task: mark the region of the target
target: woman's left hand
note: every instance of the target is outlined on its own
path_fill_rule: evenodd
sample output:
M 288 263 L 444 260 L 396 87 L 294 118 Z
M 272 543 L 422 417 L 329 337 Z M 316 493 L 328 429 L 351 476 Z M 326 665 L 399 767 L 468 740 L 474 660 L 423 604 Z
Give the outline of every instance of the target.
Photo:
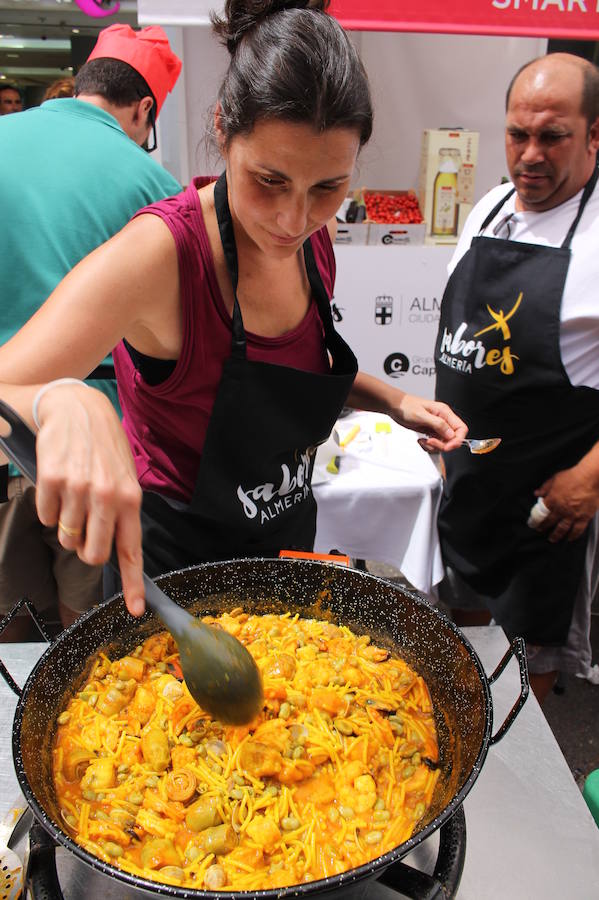
M 447 404 L 440 402 L 423 398 L 397 391 L 397 399 L 392 402 L 389 413 L 396 422 L 407 428 L 428 436 L 420 441 L 421 446 L 429 452 L 450 451 L 459 447 L 467 435 L 468 427 L 452 410 Z

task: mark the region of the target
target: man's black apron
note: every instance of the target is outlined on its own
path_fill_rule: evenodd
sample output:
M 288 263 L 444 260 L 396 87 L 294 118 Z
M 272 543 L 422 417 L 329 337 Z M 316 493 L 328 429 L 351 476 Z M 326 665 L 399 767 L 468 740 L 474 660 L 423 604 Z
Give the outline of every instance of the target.
M 439 515 L 439 532 L 444 560 L 473 590 L 482 595 L 495 620 L 511 635 L 519 634 L 535 645 L 562 645 L 567 637 L 576 592 L 583 570 L 588 531 L 576 541 L 550 544 L 546 535 L 527 527 L 528 514 L 536 499 L 533 492 L 550 476 L 577 463 L 599 438 L 599 391 L 586 387 L 573 387 L 565 371 L 560 354 L 560 308 L 571 254 L 570 243 L 597 180 L 597 168 L 584 190 L 576 216 L 560 248 L 548 247 L 482 236 L 513 190 L 492 210 L 448 281 L 441 308 L 440 323 L 435 352 L 437 399 L 447 402 L 468 424 L 470 437 L 502 437 L 502 443 L 489 455 L 473 456 L 464 448 L 445 455 L 447 477 Z
M 147 571 L 152 575 L 201 562 L 238 557 L 277 556 L 280 549 L 313 550 L 316 525 L 316 504 L 310 486 L 316 446 L 327 439 L 351 389 L 357 370 L 357 360 L 348 346 L 334 329 L 329 301 L 314 259 L 310 239 L 305 242 L 303 249 L 308 279 L 323 324 L 326 346 L 331 358 L 331 371 L 325 375 L 247 359 L 245 331 L 237 298 L 238 264 L 232 221 L 228 203 L 226 177 L 224 173 L 215 185 L 215 206 L 224 253 L 235 296 L 232 320 L 232 353 L 226 360 L 207 431 L 194 493 L 189 505 L 173 504 L 152 491 L 144 494 L 142 515 L 144 558 Z

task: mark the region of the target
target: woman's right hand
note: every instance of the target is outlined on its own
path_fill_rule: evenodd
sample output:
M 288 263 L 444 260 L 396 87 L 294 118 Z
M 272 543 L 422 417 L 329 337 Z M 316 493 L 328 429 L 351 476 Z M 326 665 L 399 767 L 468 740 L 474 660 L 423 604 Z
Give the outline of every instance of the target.
M 142 495 L 128 441 L 115 410 L 106 395 L 82 383 L 56 385 L 47 390 L 40 399 L 37 412 L 40 428 L 37 438 L 37 482 L 36 499 L 38 515 L 42 523 L 49 526 L 58 525 L 58 537 L 62 546 L 75 552 L 84 563 L 95 565 L 106 563 L 111 553 L 113 540 L 116 548 L 126 605 L 132 615 L 141 615 L 145 608 L 142 574 L 143 565 L 140 512 Z

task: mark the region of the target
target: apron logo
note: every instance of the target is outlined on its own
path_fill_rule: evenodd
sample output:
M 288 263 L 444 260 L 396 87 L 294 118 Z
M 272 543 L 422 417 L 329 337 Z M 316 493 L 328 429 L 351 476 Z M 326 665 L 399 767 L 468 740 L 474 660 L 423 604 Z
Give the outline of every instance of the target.
M 308 497 L 311 492 L 309 481 L 310 454 L 315 451 L 311 448 L 301 454 L 295 474 L 291 474 L 290 468 L 285 464 L 281 465 L 282 478 L 278 487 L 269 482 L 259 485 L 254 488 L 245 490 L 240 484 L 237 489 L 237 495 L 243 507 L 244 513 L 248 519 L 254 519 L 259 515 L 261 525 L 265 524 Z
M 393 307 L 393 297 L 381 295 L 375 298 L 375 322 L 380 325 L 390 325 L 392 321 Z
M 512 353 L 510 345 L 511 333 L 508 322 L 514 315 L 522 302 L 523 292 L 520 292 L 512 309 L 505 315 L 502 309 L 495 311 L 487 303 L 487 309 L 493 322 L 475 333 L 474 338 L 490 332 L 500 332 L 504 343 L 502 347 L 487 349 L 482 341 L 467 340 L 463 337 L 469 325 L 463 321 L 454 334 L 444 328 L 441 340 L 439 361 L 449 367 L 471 375 L 474 369 L 481 369 L 487 366 L 498 366 L 503 375 L 511 375 L 515 372 L 514 360 L 519 360 L 518 356 Z

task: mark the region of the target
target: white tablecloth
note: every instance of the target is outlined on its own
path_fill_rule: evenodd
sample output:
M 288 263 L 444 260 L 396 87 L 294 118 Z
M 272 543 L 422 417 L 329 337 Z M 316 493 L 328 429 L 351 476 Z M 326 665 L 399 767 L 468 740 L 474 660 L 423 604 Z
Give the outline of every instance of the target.
M 436 520 L 442 489 L 441 477 L 430 456 L 418 446 L 416 433 L 403 428 L 384 415 L 364 412 L 354 412 L 338 421 L 332 437 L 317 450 L 313 479 L 313 487 L 318 507 L 315 551 L 324 553 L 336 548 L 351 557 L 381 562 L 396 567 L 414 587 L 427 594 L 444 575 L 437 535 Z M 343 450 L 333 435 L 342 441 L 356 424 L 361 428 L 356 436 Z M 338 475 L 327 471 L 327 464 L 336 457 L 340 459 Z

